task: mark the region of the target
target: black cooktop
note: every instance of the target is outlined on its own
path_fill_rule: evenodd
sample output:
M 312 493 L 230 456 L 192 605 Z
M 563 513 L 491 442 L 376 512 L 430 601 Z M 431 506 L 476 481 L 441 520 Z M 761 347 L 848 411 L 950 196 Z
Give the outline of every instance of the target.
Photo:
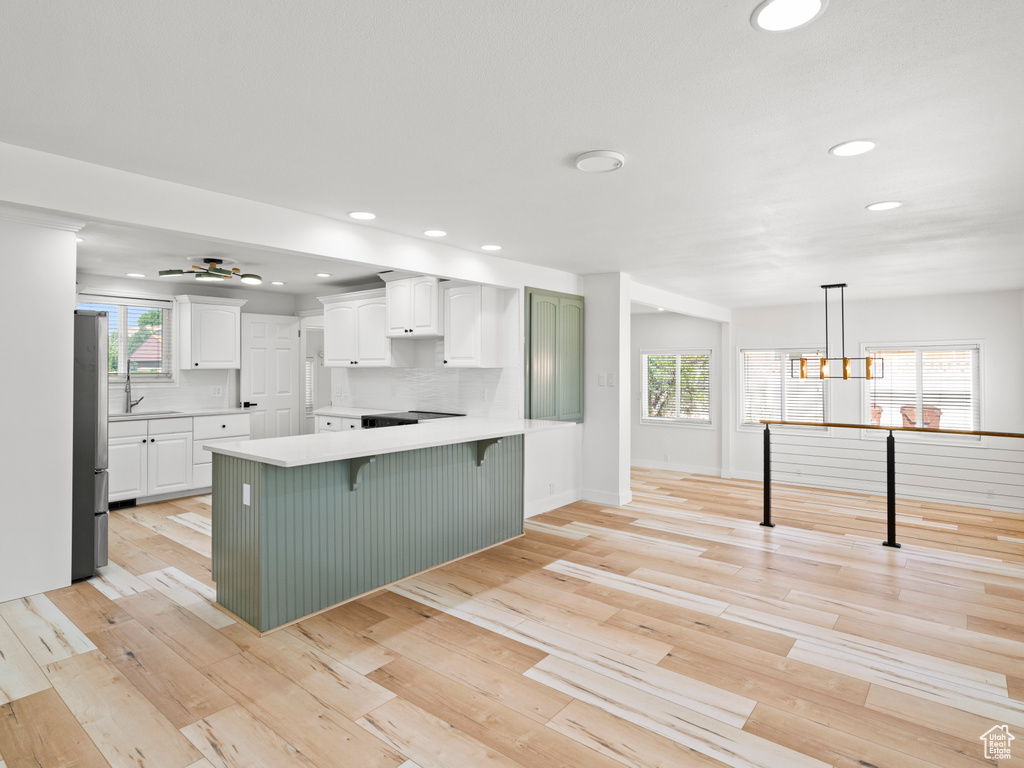
M 409 411 L 405 412 L 399 412 L 380 414 L 375 414 L 375 416 L 408 419 L 416 421 L 443 418 L 464 416 L 464 414 L 437 412 L 419 411 Z

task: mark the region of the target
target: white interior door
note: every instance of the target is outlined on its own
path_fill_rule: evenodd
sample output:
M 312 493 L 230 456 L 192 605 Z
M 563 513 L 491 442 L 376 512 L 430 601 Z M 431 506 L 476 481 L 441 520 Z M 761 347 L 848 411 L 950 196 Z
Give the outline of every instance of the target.
M 241 313 L 241 346 L 240 401 L 253 403 L 249 409 L 251 417 L 250 438 L 255 439 L 295 435 L 300 434 L 301 426 L 300 414 L 302 409 L 299 371 L 299 318 L 293 317 Z

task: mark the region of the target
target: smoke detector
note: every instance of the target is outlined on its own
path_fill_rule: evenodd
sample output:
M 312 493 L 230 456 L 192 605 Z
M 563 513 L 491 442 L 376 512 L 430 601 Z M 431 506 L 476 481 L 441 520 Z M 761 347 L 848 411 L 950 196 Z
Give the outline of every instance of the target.
M 584 153 L 576 157 L 576 167 L 581 171 L 593 173 L 607 172 L 617 170 L 624 164 L 625 159 L 624 155 L 618 152 L 607 150 L 597 150 Z

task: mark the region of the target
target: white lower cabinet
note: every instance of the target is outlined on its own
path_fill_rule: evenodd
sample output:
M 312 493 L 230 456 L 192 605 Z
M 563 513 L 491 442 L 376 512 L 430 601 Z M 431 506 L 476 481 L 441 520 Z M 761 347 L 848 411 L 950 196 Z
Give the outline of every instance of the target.
M 109 500 L 114 501 L 187 491 L 192 487 L 192 435 L 190 418 L 174 418 L 170 419 L 126 421 L 113 422 L 109 425 L 108 440 L 108 460 Z
M 109 501 L 116 501 L 177 494 L 184 495 L 196 489 L 208 489 L 212 484 L 212 455 L 204 449 L 205 444 L 249 439 L 249 414 L 245 413 L 223 415 L 110 422 L 108 434 L 108 461 Z
M 331 416 L 316 415 L 316 433 L 345 431 L 355 429 L 361 429 L 361 419 Z
M 211 416 L 198 416 L 193 418 L 192 439 L 192 488 L 207 488 L 212 486 L 212 454 L 204 448 L 208 445 L 223 442 L 232 442 L 249 439 L 250 433 L 250 413 L 245 413 Z
M 148 453 L 148 464 L 147 495 L 165 494 L 192 489 L 192 435 L 189 431 L 170 434 L 158 434 L 149 438 Z
M 109 501 L 115 501 L 147 495 L 148 457 L 148 444 L 147 423 L 144 421 L 111 423 L 108 445 L 108 463 Z M 116 427 L 122 427 L 120 436 L 113 436 Z

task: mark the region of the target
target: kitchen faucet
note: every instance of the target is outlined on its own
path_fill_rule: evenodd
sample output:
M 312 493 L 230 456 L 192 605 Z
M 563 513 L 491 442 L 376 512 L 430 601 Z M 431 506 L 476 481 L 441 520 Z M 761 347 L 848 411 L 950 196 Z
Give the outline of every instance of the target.
M 131 389 L 130 370 L 126 373 L 125 396 L 125 412 L 130 414 L 134 406 L 138 405 L 144 398 L 144 396 L 134 401 L 132 399 Z

